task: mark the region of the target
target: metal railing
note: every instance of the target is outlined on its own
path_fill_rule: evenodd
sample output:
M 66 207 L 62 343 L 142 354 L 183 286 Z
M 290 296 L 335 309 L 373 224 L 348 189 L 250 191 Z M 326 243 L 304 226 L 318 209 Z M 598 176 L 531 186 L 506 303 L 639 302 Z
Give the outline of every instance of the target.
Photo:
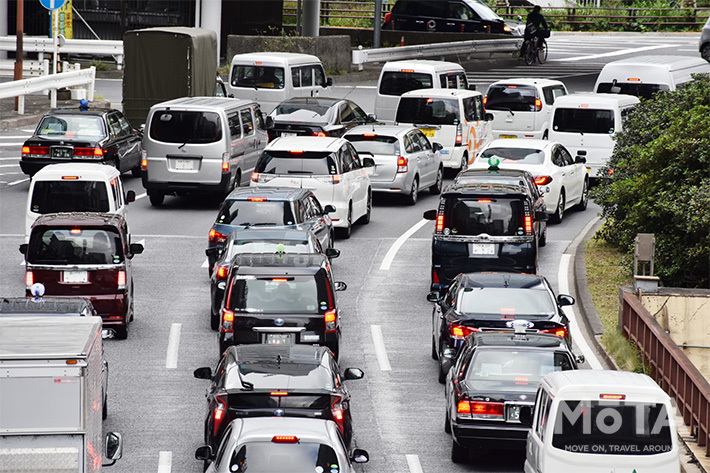
M 689 427 L 692 434 L 697 436 L 698 445 L 705 448 L 705 455 L 710 457 L 710 384 L 701 373 L 652 316 L 633 293 L 623 292 L 620 323 L 623 334 L 640 349 L 643 363 L 650 368 L 649 374 L 676 402 L 685 423 Z
M 123 64 L 123 40 L 118 40 L 67 39 L 63 45 L 59 47 L 59 54 L 84 54 L 96 56 L 113 56 L 117 63 L 117 68 L 120 70 Z M 44 54 L 51 54 L 53 51 L 53 39 L 48 37 L 23 36 L 23 50 L 27 53 L 33 52 L 38 54 L 38 58 L 40 61 L 44 58 Z M 4 36 L 0 38 L 0 50 L 14 52 L 16 49 L 16 36 Z

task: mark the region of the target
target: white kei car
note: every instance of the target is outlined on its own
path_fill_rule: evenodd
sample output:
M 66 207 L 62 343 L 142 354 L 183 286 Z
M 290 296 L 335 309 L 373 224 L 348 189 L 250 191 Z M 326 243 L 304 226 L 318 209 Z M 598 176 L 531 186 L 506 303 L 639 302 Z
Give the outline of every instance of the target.
M 551 222 L 560 223 L 565 211 L 573 207 L 579 210 L 586 210 L 588 201 L 589 178 L 583 155 L 574 158 L 561 143 L 547 140 L 529 139 L 499 139 L 491 142 L 481 150 L 469 169 L 488 169 L 497 159 L 500 169 L 517 169 L 529 171 L 535 178 L 535 182 L 543 194 L 547 212 L 551 215 Z
M 369 224 L 372 207 L 372 190 L 369 174 L 375 163 L 371 157 L 365 157 L 361 160 L 352 144 L 344 138 L 302 136 L 294 137 L 289 136 L 276 138 L 267 145 L 257 163 L 252 176 L 252 184 L 261 187 L 270 186 L 306 188 L 311 189 L 322 206 L 333 205 L 336 210 L 329 214 L 334 226 L 345 239 L 350 237 L 352 224 L 357 221 Z

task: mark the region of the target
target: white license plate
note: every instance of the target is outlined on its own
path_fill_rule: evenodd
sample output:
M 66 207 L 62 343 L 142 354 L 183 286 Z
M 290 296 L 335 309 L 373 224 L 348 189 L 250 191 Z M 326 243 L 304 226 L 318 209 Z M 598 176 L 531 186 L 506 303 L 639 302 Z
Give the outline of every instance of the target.
M 520 412 L 520 410 L 521 406 L 517 405 L 509 405 L 507 408 L 507 420 L 510 421 L 519 422 Z
M 63 271 L 63 282 L 76 284 L 79 283 L 88 283 L 88 271 Z
M 495 244 L 486 244 L 470 243 L 469 246 L 469 255 L 495 255 Z
M 264 344 L 285 345 L 290 345 L 294 343 L 294 334 L 290 333 L 266 333 L 264 340 Z
M 289 132 L 282 132 L 280 135 L 280 136 L 285 137 L 293 137 L 297 136 L 297 133 Z
M 175 162 L 175 169 L 178 170 L 193 170 L 194 168 L 194 161 L 190 159 L 177 159 Z

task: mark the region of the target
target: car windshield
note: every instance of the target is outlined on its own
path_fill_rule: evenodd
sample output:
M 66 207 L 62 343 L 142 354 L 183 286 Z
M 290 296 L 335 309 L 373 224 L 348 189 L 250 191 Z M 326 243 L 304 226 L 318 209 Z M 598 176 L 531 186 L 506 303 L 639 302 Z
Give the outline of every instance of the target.
M 352 143 L 358 153 L 363 153 L 377 155 L 399 155 L 400 153 L 399 141 L 396 137 L 390 136 L 371 134 L 357 135 L 356 134 L 343 136 Z
M 401 99 L 398 106 L 395 121 L 401 123 L 414 123 L 424 125 L 454 125 L 459 123 L 459 104 L 457 99 L 419 98 L 406 97 Z
M 477 162 L 488 162 L 489 159 L 494 157 L 499 159 L 502 164 L 538 165 L 544 163 L 545 155 L 543 150 L 532 148 L 513 148 L 496 147 L 492 148 L 488 148 L 481 152 L 476 159 Z
M 671 90 L 667 84 L 631 83 L 617 83 L 600 83 L 597 88 L 597 93 L 612 93 L 632 95 L 642 98 L 651 99 L 658 91 Z
M 261 89 L 284 89 L 284 69 L 279 67 L 251 65 L 235 65 L 232 69 L 232 73 L 230 82 L 233 87 L 243 87 Z
M 505 318 L 509 319 L 542 318 L 547 319 L 556 313 L 555 302 L 549 293 L 544 290 L 536 290 L 528 288 L 494 287 L 478 287 L 470 288 L 466 287 L 459 294 L 456 310 L 460 313 L 488 316 L 496 319 Z
M 217 113 L 211 112 L 160 110 L 155 112 L 152 118 L 150 128 L 150 135 L 154 140 L 169 143 L 195 143 L 203 144 L 216 142 L 222 139 L 222 129 L 220 117 Z
M 400 96 L 404 93 L 413 90 L 429 88 L 433 88 L 433 79 L 431 74 L 423 73 L 418 73 L 406 70 L 399 71 L 391 71 L 383 73 L 380 85 L 379 92 L 382 95 Z
M 327 445 L 318 443 L 297 441 L 293 443 L 259 442 L 252 442 L 236 447 L 229 459 L 229 468 L 223 470 L 220 463 L 219 471 L 258 473 L 273 473 L 277 472 L 304 473 L 322 472 L 329 473 L 343 471 L 343 467 L 333 448 Z
M 41 214 L 64 212 L 110 212 L 107 185 L 101 181 L 62 180 L 60 181 L 38 181 L 34 183 L 30 208 L 31 212 Z
M 270 313 L 296 312 L 301 313 L 318 313 L 319 303 L 326 307 L 327 301 L 320 301 L 314 276 L 263 277 L 245 276 L 237 275 L 235 279 L 230 299 L 231 308 L 249 312 Z
M 36 135 L 46 137 L 64 137 L 72 139 L 95 141 L 100 140 L 106 137 L 103 124 L 101 117 L 93 115 L 80 115 L 68 114 L 66 115 L 49 115 L 44 117 L 37 129 Z
M 470 1 L 465 2 L 484 20 L 494 21 L 501 20 L 501 17 L 496 14 L 490 7 L 482 2 L 475 0 Z
M 338 173 L 335 159 L 333 153 L 327 152 L 317 152 L 265 151 L 262 155 L 257 163 L 255 170 L 256 173 L 291 175 L 333 175 Z
M 509 110 L 515 112 L 526 112 L 535 111 L 535 101 L 537 97 L 535 88 L 531 86 L 511 85 L 493 85 L 488 89 L 485 106 L 487 110 Z
M 449 234 L 446 229 L 453 235 L 474 235 L 487 234 L 491 236 L 521 236 L 525 234 L 524 225 L 524 205 L 522 200 L 518 198 L 495 197 L 487 198 L 451 198 L 444 215 L 444 233 Z
M 317 101 L 306 101 L 300 100 L 298 101 L 289 101 L 281 103 L 274 111 L 274 118 L 279 121 L 302 121 L 323 124 L 332 123 L 336 120 L 334 116 L 337 109 L 332 107 L 333 103 L 324 103 Z
M 577 109 L 567 108 L 560 108 L 555 111 L 553 125 L 553 129 L 559 132 L 601 134 L 613 134 L 615 130 L 614 123 L 614 115 L 613 110 L 605 109 L 599 109 L 581 108 Z
M 528 350 L 520 350 L 516 351 L 494 349 L 489 350 L 479 350 L 474 354 L 466 374 L 466 380 L 470 387 L 479 391 L 489 391 L 534 392 L 537 388 L 539 382 L 542 377 L 552 372 L 573 369 L 573 365 L 569 355 L 563 352 Z
M 276 239 L 272 240 L 234 240 L 230 250 L 230 259 L 234 254 L 249 253 L 288 253 L 307 254 L 312 252 L 309 244 L 307 240 L 298 241 L 296 240 L 287 240 Z
M 220 209 L 216 222 L 218 224 L 225 224 L 239 226 L 274 225 L 272 226 L 294 225 L 296 222 L 289 203 L 284 201 L 238 200 L 226 200 Z
M 45 228 L 39 227 L 38 231 L 32 232 L 27 253 L 28 262 L 34 264 L 59 264 L 64 265 L 101 264 L 121 264 L 124 259 L 120 236 L 117 231 L 103 228 Z

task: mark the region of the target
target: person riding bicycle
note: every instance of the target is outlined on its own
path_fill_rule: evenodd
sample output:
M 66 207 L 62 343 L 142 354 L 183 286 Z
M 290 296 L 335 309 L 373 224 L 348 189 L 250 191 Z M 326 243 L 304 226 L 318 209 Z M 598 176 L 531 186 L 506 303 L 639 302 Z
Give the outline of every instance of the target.
M 544 17 L 541 12 L 541 8 L 539 5 L 535 5 L 532 11 L 528 15 L 526 21 L 526 26 L 524 34 L 524 40 L 525 42 L 534 40 L 534 46 L 536 47 L 540 44 L 540 40 L 543 39 L 549 35 L 549 27 Z

